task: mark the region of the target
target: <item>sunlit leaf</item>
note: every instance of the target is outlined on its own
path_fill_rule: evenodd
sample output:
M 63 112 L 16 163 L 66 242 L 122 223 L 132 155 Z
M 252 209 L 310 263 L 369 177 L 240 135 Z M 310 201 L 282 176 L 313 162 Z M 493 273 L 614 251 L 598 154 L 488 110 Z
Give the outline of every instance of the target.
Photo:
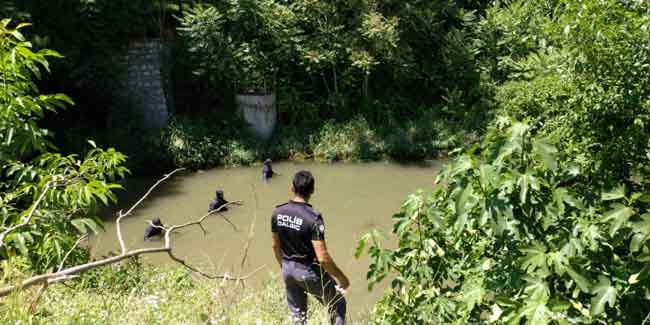
M 625 197 L 625 189 L 623 185 L 621 185 L 609 191 L 605 192 L 602 193 L 601 197 L 603 201 L 607 201 L 620 199 Z
M 631 208 L 621 204 L 614 204 L 611 209 L 603 215 L 603 222 L 610 223 L 609 235 L 612 236 L 628 221 L 630 217 L 634 215 L 634 210 Z
M 596 316 L 604 312 L 607 304 L 611 307 L 614 307 L 616 301 L 617 295 L 617 289 L 611 285 L 610 280 L 604 276 L 600 275 L 599 278 L 599 282 L 594 287 L 592 293 L 596 295 L 591 299 L 591 315 Z

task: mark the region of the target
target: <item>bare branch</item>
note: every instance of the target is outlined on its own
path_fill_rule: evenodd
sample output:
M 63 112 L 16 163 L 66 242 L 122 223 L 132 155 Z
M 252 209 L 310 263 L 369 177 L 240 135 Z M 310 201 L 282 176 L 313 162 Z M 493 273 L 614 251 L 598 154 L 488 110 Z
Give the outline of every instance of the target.
M 121 210 L 118 213 L 118 217 L 116 220 L 116 230 L 118 241 L 120 245 L 121 250 L 121 254 L 125 254 L 126 252 L 126 246 L 124 241 L 123 238 L 121 230 L 121 220 L 124 216 Z
M 62 260 L 59 266 L 58 271 L 61 271 L 65 262 L 74 249 L 76 249 L 76 248 L 81 242 L 82 241 L 88 237 L 88 234 L 84 234 L 77 240 L 73 246 L 67 253 Z
M 0 297 L 5 296 L 18 289 L 22 289 L 47 282 L 56 282 L 70 279 L 66 277 L 68 276 L 79 273 L 102 266 L 115 263 L 128 258 L 144 254 L 163 252 L 167 252 L 168 248 L 150 248 L 146 249 L 135 250 L 116 256 L 68 268 L 59 272 L 48 273 L 32 277 L 23 281 L 19 284 L 10 286 L 0 289 Z
M 204 272 L 199 269 L 188 264 L 182 259 L 179 258 L 174 255 L 170 249 L 168 253 L 171 259 L 187 268 L 188 269 L 199 274 L 204 277 L 211 279 L 220 279 L 237 281 L 241 281 L 246 279 L 258 272 L 260 270 L 266 267 L 266 265 L 262 265 L 250 273 L 244 276 L 240 277 L 233 277 L 227 274 L 223 274 L 211 275 Z
M 142 203 L 151 193 L 157 186 L 169 178 L 176 173 L 185 169 L 186 168 L 178 168 L 167 174 L 162 178 L 158 180 L 155 184 L 151 186 L 147 192 L 122 216 L 125 216 L 130 215 L 134 209 Z
M 265 267 L 265 265 L 242 277 L 234 277 L 227 274 L 220 274 L 212 275 L 204 272 L 188 264 L 182 259 L 174 255 L 172 250 L 171 237 L 170 235 L 173 231 L 194 225 L 197 225 L 204 230 L 202 223 L 205 219 L 211 215 L 221 212 L 226 206 L 231 205 L 241 204 L 241 201 L 237 201 L 229 202 L 201 217 L 198 220 L 179 225 L 173 225 L 167 228 L 153 225 L 156 227 L 166 229 L 164 247 L 148 248 L 143 249 L 127 250 L 124 244 L 119 223 L 122 218 L 128 215 L 149 195 L 156 186 L 176 172 L 183 169 L 178 169 L 166 175 L 152 186 L 149 191 L 124 214 L 120 210 L 116 229 L 122 250 L 120 255 L 110 257 L 61 270 L 64 262 L 72 251 L 77 247 L 84 237 L 80 238 L 66 255 L 57 272 L 38 275 L 27 279 L 18 284 L 5 287 L 0 289 L 0 297 L 6 296 L 17 290 L 23 289 L 37 285 L 47 285 L 68 280 L 74 278 L 78 277 L 78 274 L 92 269 L 111 264 L 133 257 L 146 254 L 161 253 L 166 252 L 172 260 L 193 271 L 209 279 L 218 279 L 238 281 L 243 281 Z M 42 198 L 34 204 L 36 206 Z
M 235 201 L 228 202 L 224 204 L 218 208 L 210 211 L 199 219 L 195 221 L 190 222 L 180 225 L 176 225 L 168 228 L 168 232 L 178 229 L 184 228 L 190 226 L 200 224 L 208 217 L 215 214 L 220 213 L 227 207 L 231 205 L 240 205 L 244 201 L 239 200 Z M 222 215 L 219 215 L 232 225 L 234 230 L 238 231 L 236 227 L 229 219 Z
M 126 213 L 122 213 L 122 211 L 118 211 L 118 217 L 116 220 L 116 229 L 117 235 L 121 250 L 121 254 L 126 254 L 127 250 L 125 243 L 123 239 L 121 228 L 121 220 L 126 216 L 130 215 L 132 211 L 144 201 L 157 186 L 169 178 L 177 172 L 184 170 L 184 168 L 179 168 L 167 174 L 162 178 L 158 180 L 155 184 L 151 186 L 147 192 L 135 203 L 131 207 Z
M 19 224 L 15 225 L 4 230 L 0 235 L 0 249 L 4 244 L 4 239 L 6 235 L 20 228 L 27 226 L 31 221 L 34 215 L 37 208 L 45 197 L 47 193 L 53 186 L 54 182 L 52 181 L 46 183 L 45 187 L 40 195 L 33 205 L 28 215 L 23 218 L 23 222 Z

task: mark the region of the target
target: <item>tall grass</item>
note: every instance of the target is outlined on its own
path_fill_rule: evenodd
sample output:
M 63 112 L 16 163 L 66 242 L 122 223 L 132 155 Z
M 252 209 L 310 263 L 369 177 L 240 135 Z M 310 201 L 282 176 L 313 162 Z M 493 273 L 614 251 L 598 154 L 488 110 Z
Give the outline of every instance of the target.
M 271 273 L 262 288 L 249 286 L 231 281 L 209 280 L 194 277 L 184 269 L 178 267 L 126 266 L 122 265 L 111 267 L 84 275 L 81 279 L 65 284 L 55 284 L 46 289 L 33 310 L 32 305 L 37 296 L 38 289 L 24 291 L 0 300 L 0 323 L 5 324 L 287 324 L 289 315 L 282 279 Z M 329 319 L 326 309 L 315 300 L 310 298 L 309 324 L 329 324 Z

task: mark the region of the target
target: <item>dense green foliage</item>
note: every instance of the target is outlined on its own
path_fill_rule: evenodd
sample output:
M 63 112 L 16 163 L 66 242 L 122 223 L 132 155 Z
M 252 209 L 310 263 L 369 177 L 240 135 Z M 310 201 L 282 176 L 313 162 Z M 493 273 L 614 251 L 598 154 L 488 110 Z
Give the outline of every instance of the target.
M 359 106 L 370 97 L 387 99 L 391 96 L 410 99 L 412 103 L 440 103 L 442 94 L 461 93 L 467 106 L 481 103 L 478 82 L 479 74 L 473 67 L 474 57 L 463 43 L 466 38 L 463 27 L 475 17 L 461 5 L 443 2 L 348 1 L 344 2 L 292 1 L 265 0 L 232 2 L 206 1 L 186 10 L 181 18 L 179 31 L 187 42 L 189 52 L 194 60 L 196 73 L 236 84 L 235 90 L 243 91 L 277 90 L 281 96 L 290 96 L 294 102 L 280 108 L 295 114 L 304 114 L 302 104 L 316 104 L 327 110 L 346 109 L 340 105 Z
M 50 47 L 60 49 L 67 58 L 53 63 L 53 74 L 37 83 L 45 90 L 70 94 L 81 109 L 48 116 L 42 124 L 55 131 L 55 141 L 63 152 L 77 153 L 86 150 L 85 138 L 95 139 L 100 146 L 113 146 L 130 157 L 127 165 L 136 173 L 159 173 L 176 166 L 200 168 L 269 158 L 319 157 L 314 151 L 317 142 L 324 159 L 360 159 L 395 157 L 402 159 L 429 159 L 464 141 L 460 140 L 468 130 L 481 132 L 490 105 L 483 95 L 491 90 L 482 86 L 470 26 L 476 18 L 473 10 L 482 8 L 481 1 L 440 2 L 350 1 L 328 3 L 315 1 L 145 1 L 69 0 L 54 2 L 12 0 L 0 7 L 0 14 L 36 23 L 30 33 L 37 48 Z M 164 42 L 162 75 L 165 97 L 175 121 L 165 130 L 147 130 L 143 128 L 136 107 L 116 94 L 126 69 L 118 63 L 130 42 L 159 36 Z M 242 124 L 231 116 L 235 114 L 234 93 L 249 92 L 276 92 L 281 123 L 270 143 L 255 143 L 241 128 Z M 314 140 L 326 123 L 360 126 L 354 133 L 379 133 L 381 139 L 370 153 L 345 152 L 337 145 L 327 146 L 335 136 L 326 141 Z M 209 127 L 210 144 L 183 151 L 168 145 L 178 128 L 195 143 L 207 135 L 203 126 L 186 125 L 203 119 L 214 121 Z M 152 170 L 147 162 L 152 156 L 161 161 L 160 170 Z M 435 119 L 435 131 L 428 132 L 429 119 Z M 261 154 L 239 158 L 245 151 Z
M 37 124 L 46 111 L 56 112 L 73 102 L 63 94 L 40 95 L 33 78 L 39 78 L 43 69 L 47 70 L 49 66 L 47 58 L 60 56 L 52 50 L 32 51 L 31 45 L 19 31 L 27 25 L 21 24 L 12 29 L 10 20 L 6 19 L 0 25 L 0 76 L 2 83 L 0 90 L 0 207 L 2 231 L 24 223 L 25 227 L 17 228 L 2 239 L 3 246 L 0 250 L 0 258 L 4 259 L 18 255 L 27 257 L 24 261 L 35 270 L 44 270 L 58 265 L 73 245 L 80 234 L 98 232 L 101 220 L 93 214 L 98 201 L 106 203 L 116 200 L 112 190 L 120 187 L 111 182 L 122 177 L 127 171 L 122 165 L 126 157 L 113 149 L 103 150 L 95 147 L 93 141 L 88 142 L 91 147 L 82 159 L 76 155 L 63 155 L 56 152 L 56 148 L 51 142 L 50 132 Z M 85 259 L 83 250 L 78 250 L 70 257 L 70 263 Z
M 173 166 L 181 166 L 198 169 L 219 165 L 233 166 L 254 164 L 267 158 L 275 160 L 295 160 L 314 159 L 320 161 L 368 161 L 382 159 L 391 159 L 401 161 L 411 161 L 428 159 L 446 155 L 450 150 L 476 141 L 480 135 L 477 130 L 469 130 L 452 120 L 437 115 L 434 109 L 423 107 L 413 120 L 403 120 L 392 114 L 381 114 L 382 118 L 371 118 L 360 115 L 341 120 L 331 119 L 318 123 L 307 123 L 291 128 L 281 128 L 270 142 L 262 142 L 245 132 L 245 122 L 235 119 L 221 120 L 215 123 L 217 119 L 205 118 L 176 117 L 171 120 L 170 124 L 152 145 L 154 149 L 148 149 L 158 162 L 169 168 Z
M 605 323 L 641 324 L 649 313 L 647 296 L 650 270 L 648 232 L 649 205 L 647 165 L 650 153 L 647 130 L 650 55 L 649 6 L 642 2 L 612 1 L 538 1 L 494 2 L 472 28 L 480 68 L 495 95 L 494 102 L 500 114 L 527 122 L 514 122 L 504 117 L 496 120 L 480 145 L 464 150 L 440 176 L 437 190 L 430 194 L 420 192 L 409 197 L 395 219 L 394 234 L 399 238 L 399 249 L 383 250 L 377 232 L 368 233 L 360 243 L 359 254 L 367 243 L 373 263 L 367 276 L 373 282 L 392 277 L 393 292 L 386 295 L 377 307 L 379 322 L 398 323 L 485 323 L 534 324 Z
M 395 292 L 384 298 L 378 310 L 382 320 L 392 323 L 451 322 L 462 324 L 487 320 L 518 324 L 521 319 L 532 324 L 545 324 L 553 321 L 587 323 L 600 319 L 610 323 L 616 319 L 638 324 L 649 312 L 645 296 L 650 279 L 648 262 L 650 230 L 647 226 L 649 195 L 628 190 L 622 185 L 610 188 L 603 188 L 581 181 L 586 173 L 575 158 L 559 152 L 543 138 L 531 136 L 529 125 L 500 120 L 495 128 L 489 132 L 483 144 L 458 157 L 439 177 L 440 188 L 432 194 L 418 193 L 409 197 L 395 219 L 394 233 L 398 236 L 400 248 L 394 251 L 385 251 L 376 246 L 370 249 L 374 261 L 368 277 L 376 282 L 393 272 L 398 273 L 392 283 Z M 365 240 L 373 240 L 369 234 Z
M 494 80 L 500 83 L 495 97 L 501 109 L 518 119 L 528 119 L 535 128 L 559 141 L 561 148 L 579 153 L 592 172 L 622 179 L 639 172 L 645 173 L 643 166 L 648 164 L 648 132 L 647 127 L 650 108 L 650 45 L 648 41 L 649 7 L 647 3 L 608 1 L 527 1 L 505 6 L 496 5 L 488 10 L 477 34 L 484 45 L 486 68 L 491 70 Z
M 40 194 L 47 191 L 28 226 L 6 236 L 0 256 L 40 271 L 56 266 L 79 234 L 97 230 L 96 202 L 113 200 L 114 181 L 124 175 L 124 156 L 112 149 L 102 150 L 79 135 L 91 134 L 101 146 L 115 146 L 132 156 L 131 165 L 150 166 L 153 159 L 160 168 L 250 164 L 266 158 L 280 159 L 357 160 L 381 159 L 418 160 L 437 157 L 455 148 L 466 147 L 442 173 L 435 193 L 419 192 L 409 197 L 395 219 L 394 235 L 400 240 L 397 250 L 383 249 L 377 232 L 371 232 L 361 241 L 358 254 L 367 246 L 373 262 L 367 276 L 374 283 L 390 277 L 393 288 L 376 307 L 378 323 L 622 323 L 637 324 L 648 318 L 650 259 L 650 167 L 650 6 L 644 1 L 610 0 L 520 0 L 487 2 L 443 1 L 281 1 L 277 0 L 241 1 L 75 1 L 47 2 L 27 0 L 0 5 L 0 14 L 39 23 L 30 43 L 6 19 L 0 32 L 0 181 L 3 229 L 24 221 Z M 163 130 L 143 130 L 128 105 L 114 97 L 114 82 L 121 72 L 113 63 L 130 41 L 153 36 L 166 40 L 163 74 L 166 95 L 175 116 Z M 245 131 L 245 123 L 234 115 L 233 95 L 241 92 L 276 93 L 281 125 L 269 142 L 258 141 Z M 39 95 L 39 87 L 56 93 L 62 89 L 80 99 L 86 113 L 53 114 L 73 103 L 66 95 Z M 53 75 L 41 79 L 41 71 L 50 69 L 46 58 L 60 55 L 31 48 L 62 47 L 68 58 L 53 66 Z M 122 281 L 120 270 L 105 279 L 95 273 L 84 281 Z M 168 314 L 161 320 L 196 320 L 196 314 Z M 54 142 L 83 156 L 58 154 Z M 30 318 L 24 307 L 14 309 L 16 318 Z M 101 321 L 114 319 L 98 312 L 89 319 Z M 84 260 L 84 250 L 79 250 L 70 261 Z M 46 314 L 33 316 L 36 322 L 51 321 Z M 91 291 L 78 302 L 96 298 Z M 43 125 L 52 125 L 57 132 L 53 135 Z M 66 313 L 65 321 L 81 321 Z M 137 279 L 135 287 L 149 279 Z

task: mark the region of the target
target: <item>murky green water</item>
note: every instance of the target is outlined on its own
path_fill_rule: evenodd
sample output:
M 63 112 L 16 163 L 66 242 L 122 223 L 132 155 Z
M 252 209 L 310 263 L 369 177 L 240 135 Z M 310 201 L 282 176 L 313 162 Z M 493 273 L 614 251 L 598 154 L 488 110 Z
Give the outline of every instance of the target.
M 183 229 L 172 236 L 174 251 L 193 265 L 238 275 L 245 274 L 261 266 L 266 267 L 245 283 L 251 286 L 259 285 L 270 278 L 269 272 L 280 272 L 271 250 L 270 216 L 275 206 L 290 199 L 290 185 L 293 174 L 302 169 L 310 170 L 316 178 L 316 190 L 311 202 L 323 215 L 328 230 L 326 237 L 328 247 L 337 263 L 352 281 L 348 292 L 349 310 L 352 317 L 367 310 L 376 302 L 386 285 L 376 287 L 372 292 L 368 292 L 365 276 L 368 266 L 368 258 L 354 259 L 354 252 L 358 239 L 367 231 L 375 227 L 390 232 L 392 214 L 398 210 L 406 195 L 420 188 L 430 190 L 441 163 L 434 163 L 427 166 L 408 166 L 390 163 L 343 164 L 293 163 L 276 163 L 273 168 L 282 175 L 274 177 L 267 185 L 261 182 L 260 167 L 220 169 L 175 176 L 160 186 L 132 215 L 123 220 L 123 231 L 126 244 L 130 248 L 161 246 L 163 241 L 143 242 L 143 234 L 147 221 L 157 215 L 165 225 L 183 223 L 194 220 L 205 214 L 216 189 L 224 190 L 227 201 L 244 200 L 244 205 L 233 207 L 225 213 L 232 225 L 218 216 L 211 216 L 204 224 L 207 234 L 197 227 Z M 96 237 L 93 249 L 93 256 L 101 256 L 110 251 L 119 251 L 112 214 L 121 209 L 126 209 L 142 195 L 156 179 L 133 179 L 128 182 L 119 205 L 107 213 L 106 232 Z M 172 263 L 165 254 L 144 256 L 144 261 L 155 264 Z M 251 226 L 254 231 L 244 266 L 240 268 Z

